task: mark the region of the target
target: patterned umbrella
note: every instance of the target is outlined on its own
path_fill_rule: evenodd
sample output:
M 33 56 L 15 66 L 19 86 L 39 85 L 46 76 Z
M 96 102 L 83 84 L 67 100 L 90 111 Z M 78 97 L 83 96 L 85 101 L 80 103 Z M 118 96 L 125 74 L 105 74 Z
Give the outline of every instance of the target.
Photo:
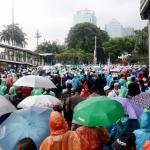
M 150 93 L 143 92 L 139 94 L 134 97 L 131 98 L 133 99 L 130 99 L 130 102 L 134 103 L 146 109 L 150 109 Z
M 143 110 L 140 106 L 130 102 L 130 99 L 127 98 L 117 97 L 112 98 L 114 99 L 121 103 L 124 109 L 125 114 L 129 116 L 130 119 L 135 119 L 139 118 L 139 117 L 143 112 Z

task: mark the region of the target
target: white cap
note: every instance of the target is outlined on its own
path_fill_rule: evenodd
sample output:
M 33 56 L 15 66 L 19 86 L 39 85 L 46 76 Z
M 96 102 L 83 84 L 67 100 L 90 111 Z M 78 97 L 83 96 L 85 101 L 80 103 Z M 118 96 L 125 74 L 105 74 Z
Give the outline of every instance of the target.
M 119 83 L 114 83 L 114 86 L 119 86 Z
M 104 91 L 106 91 L 110 89 L 110 87 L 109 86 L 105 86 L 104 89 Z

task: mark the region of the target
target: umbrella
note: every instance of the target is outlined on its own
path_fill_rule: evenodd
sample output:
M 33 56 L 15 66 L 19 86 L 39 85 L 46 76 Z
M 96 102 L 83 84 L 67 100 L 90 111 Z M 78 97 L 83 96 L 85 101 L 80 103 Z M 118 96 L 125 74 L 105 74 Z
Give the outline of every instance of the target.
M 59 64 L 55 64 L 55 67 L 63 67 L 63 64 L 57 63 Z
M 30 96 L 26 98 L 22 101 L 19 103 L 17 107 L 20 108 L 27 108 L 32 106 L 41 107 L 47 108 L 52 107 L 55 105 L 61 105 L 61 101 L 55 97 L 50 95 L 40 95 L 38 96 Z
M 15 111 L 16 111 L 16 109 L 13 104 L 9 101 L 3 96 L 0 95 L 0 116 L 1 116 L 8 113 Z
M 136 119 L 143 113 L 143 109 L 137 105 L 130 102 L 129 99 L 121 97 L 115 97 L 112 99 L 119 101 L 117 102 L 121 103 L 124 109 L 125 114 L 129 116 L 130 119 Z
M 133 97 L 132 98 L 131 100 L 130 98 L 130 102 L 134 103 L 146 109 L 150 109 L 150 93 L 143 92 Z
M 1 124 L 0 129 L 0 147 L 5 150 L 16 150 L 16 144 L 22 139 L 26 137 L 30 137 L 35 143 L 38 150 L 41 143 L 50 133 L 48 125 L 49 118 L 50 116 L 50 112 L 53 110 L 49 109 L 39 108 L 32 107 L 28 109 L 22 109 L 17 111 L 13 113 Z
M 92 97 L 88 99 L 87 100 L 80 103 L 75 107 L 74 111 L 73 120 L 77 121 L 80 124 L 86 126 L 94 127 L 95 126 L 108 126 L 112 125 L 112 124 L 120 119 L 124 114 L 123 108 L 121 104 L 119 102 L 110 100 L 110 99 L 105 96 L 96 97 Z
M 31 75 L 26 75 L 28 76 L 24 76 L 17 80 L 14 84 L 16 86 L 20 86 L 31 87 L 46 88 L 56 88 L 56 87 L 52 81 L 46 77 Z

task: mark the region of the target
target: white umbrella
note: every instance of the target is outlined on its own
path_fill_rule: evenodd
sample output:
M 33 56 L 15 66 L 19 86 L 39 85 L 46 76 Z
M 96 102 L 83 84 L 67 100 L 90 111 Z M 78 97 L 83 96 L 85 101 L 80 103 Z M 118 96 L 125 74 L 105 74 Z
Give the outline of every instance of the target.
M 20 86 L 31 87 L 46 88 L 56 88 L 56 87 L 52 81 L 46 77 L 31 75 L 26 75 L 28 76 L 24 76 L 17 80 L 14 84 L 14 86 Z
M 33 106 L 45 108 L 53 107 L 55 105 L 60 105 L 62 104 L 60 100 L 53 96 L 49 95 L 40 95 L 38 96 L 30 96 L 26 98 L 22 101 L 19 103 L 17 107 L 20 108 L 27 108 Z
M 12 103 L 3 96 L 0 95 L 0 116 L 1 116 L 8 113 L 16 111 L 16 109 Z
M 56 67 L 63 67 L 63 64 L 59 63 L 54 65 Z

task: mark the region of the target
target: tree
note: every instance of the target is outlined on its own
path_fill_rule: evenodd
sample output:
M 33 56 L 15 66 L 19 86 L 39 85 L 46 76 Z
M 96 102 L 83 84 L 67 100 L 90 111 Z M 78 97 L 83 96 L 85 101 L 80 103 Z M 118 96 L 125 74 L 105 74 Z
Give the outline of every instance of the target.
M 126 36 L 128 37 L 116 38 L 112 38 L 108 41 L 103 43 L 104 51 L 104 52 L 107 57 L 110 56 L 112 62 L 114 62 L 118 60 L 118 55 L 119 57 L 122 53 L 127 52 L 131 54 L 135 47 L 135 36 Z
M 90 52 L 85 53 L 85 51 L 81 49 L 67 49 L 65 50 L 61 53 L 56 55 L 56 57 L 59 61 L 60 62 L 68 64 L 73 64 L 71 63 L 76 64 L 80 64 L 84 63 L 89 64 L 87 63 L 92 63 L 93 59 L 93 53 L 88 53 Z
M 95 43 L 95 35 L 97 38 L 97 55 L 101 57 L 97 59 L 99 60 L 98 61 L 103 58 L 103 53 L 102 44 L 103 42 L 108 40 L 109 38 L 106 32 L 104 31 L 103 31 L 95 25 L 90 23 L 81 23 L 76 25 L 71 28 L 68 34 L 66 41 L 67 44 L 69 49 L 81 49 L 85 51 L 86 52 L 90 52 L 90 53 L 94 51 Z
M 26 35 L 19 26 L 18 24 L 8 24 L 10 25 L 5 25 L 4 28 L 5 29 L 0 32 L 0 40 L 12 45 L 16 46 L 25 47 L 25 45 L 27 45 L 26 39 L 27 41 Z
M 65 48 L 65 46 L 63 45 L 56 44 L 58 43 L 56 42 L 55 41 L 51 43 L 50 41 L 46 41 L 44 42 L 37 46 L 39 47 L 37 48 L 36 52 L 41 53 L 58 53 L 62 52 Z
M 112 62 L 114 62 L 118 61 L 118 55 L 119 57 L 122 53 L 127 52 L 131 54 L 131 60 L 137 63 L 137 62 L 142 63 L 147 63 L 148 45 L 148 27 L 146 27 L 141 30 L 139 30 L 135 31 L 135 35 L 131 36 L 128 36 L 120 38 L 111 38 L 110 40 L 103 43 L 104 51 L 104 52 L 107 57 L 110 56 Z
M 136 30 L 135 33 L 136 42 L 135 49 L 138 53 L 143 54 L 143 53 L 147 55 L 148 53 L 148 26 L 145 27 L 141 30 Z

